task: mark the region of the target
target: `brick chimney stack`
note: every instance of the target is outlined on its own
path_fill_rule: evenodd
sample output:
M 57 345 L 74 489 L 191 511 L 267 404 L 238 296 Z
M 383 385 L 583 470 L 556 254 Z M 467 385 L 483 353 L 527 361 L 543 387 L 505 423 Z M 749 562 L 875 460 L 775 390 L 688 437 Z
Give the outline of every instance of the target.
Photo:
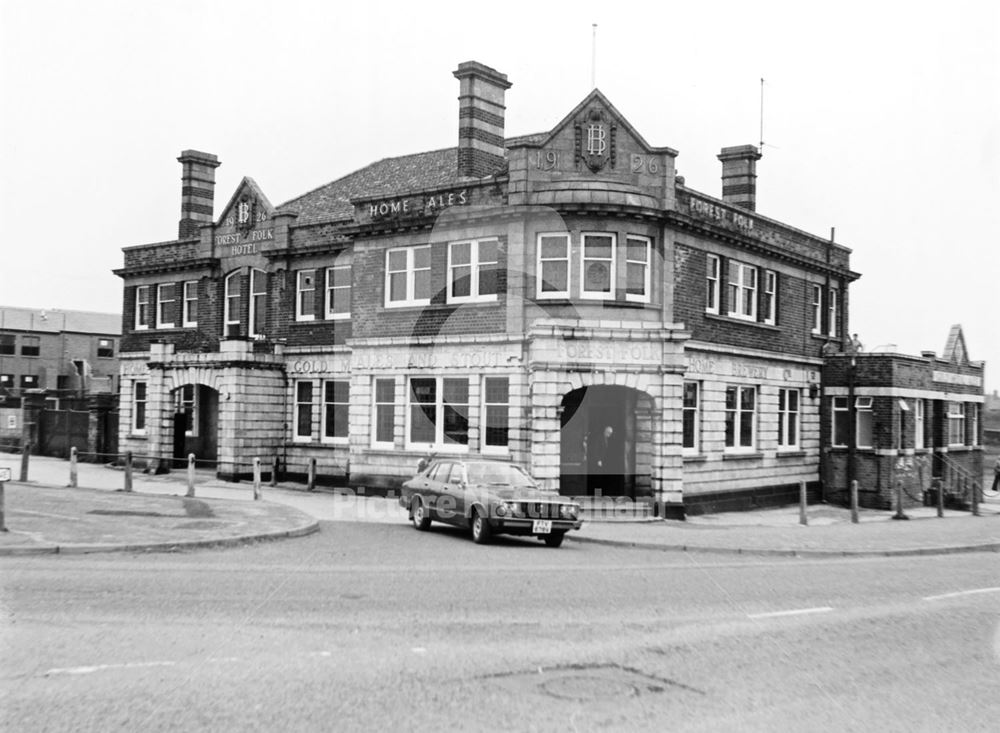
M 182 189 L 181 218 L 179 224 L 178 239 L 199 237 L 199 226 L 213 223 L 215 169 L 221 164 L 215 155 L 194 150 L 184 150 L 177 160 L 182 164 Z
M 756 201 L 756 163 L 762 156 L 757 147 L 752 145 L 743 145 L 723 148 L 717 157 L 723 164 L 722 179 L 722 200 L 754 212 Z
M 511 87 L 506 75 L 475 61 L 460 63 L 454 75 L 460 82 L 458 175 L 480 178 L 493 174 L 504 164 L 505 139 L 504 135 L 505 91 Z

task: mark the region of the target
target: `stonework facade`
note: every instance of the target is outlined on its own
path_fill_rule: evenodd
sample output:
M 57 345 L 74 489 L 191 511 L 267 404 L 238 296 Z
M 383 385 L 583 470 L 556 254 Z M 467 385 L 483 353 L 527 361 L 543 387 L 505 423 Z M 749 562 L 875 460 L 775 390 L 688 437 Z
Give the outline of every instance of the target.
M 513 138 L 504 136 L 505 75 L 472 61 L 455 71 L 460 87 L 458 147 L 383 160 L 275 207 L 251 178 L 245 178 L 215 219 L 205 208 L 213 199 L 215 156 L 188 149 L 180 156 L 185 178 L 179 239 L 124 249 L 124 311 L 121 445 L 167 463 L 190 452 L 217 464 L 221 477 L 246 476 L 255 456 L 302 477 L 315 460 L 319 480 L 391 492 L 426 454 L 487 455 L 524 464 L 542 485 L 573 496 L 628 496 L 667 516 L 785 502 L 806 482 L 819 492 L 823 356 L 848 346 L 849 249 L 755 213 L 756 147 L 724 148 L 722 198 L 688 189 L 675 170 L 676 150 L 650 145 L 597 89 L 548 132 Z

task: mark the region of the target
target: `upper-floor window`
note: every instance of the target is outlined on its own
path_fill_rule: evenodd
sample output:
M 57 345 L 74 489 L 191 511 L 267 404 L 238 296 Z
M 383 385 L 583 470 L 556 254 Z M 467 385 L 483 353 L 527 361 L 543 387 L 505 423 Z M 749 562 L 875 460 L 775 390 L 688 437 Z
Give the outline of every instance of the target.
M 240 290 L 241 284 L 240 271 L 234 271 L 225 278 L 224 283 L 224 319 L 226 336 L 236 335 L 240 323 L 241 307 L 241 295 Z
M 581 298 L 614 300 L 615 296 L 615 286 L 616 238 L 615 234 L 593 233 L 584 233 L 582 237 L 581 280 Z
M 497 296 L 498 243 L 496 239 L 486 239 L 450 243 L 448 249 L 448 272 L 447 295 L 449 302 L 462 302 L 495 301 Z
M 708 254 L 706 261 L 706 301 L 705 308 L 708 313 L 720 314 L 720 273 L 721 263 L 720 258 L 716 255 Z
M 570 239 L 568 234 L 538 234 L 537 293 L 538 298 L 569 298 Z
M 250 329 L 248 334 L 252 337 L 266 335 L 267 272 L 257 269 L 251 269 L 250 276 L 249 323 Z
M 23 335 L 21 341 L 21 356 L 40 356 L 40 337 L 32 335 Z
M 351 265 L 337 265 L 326 269 L 326 319 L 342 319 L 350 317 L 351 299 Z
M 961 402 L 948 402 L 947 413 L 947 425 L 948 445 L 952 446 L 965 445 L 965 403 Z
M 811 295 L 811 302 L 812 325 L 811 331 L 815 334 L 822 334 L 822 287 L 819 285 L 810 285 Z
M 115 353 L 115 344 L 114 339 L 108 338 L 99 338 L 97 346 L 97 356 L 100 358 L 113 358 Z
M 0 374 L 0 389 L 11 389 L 14 384 L 14 374 Z
M 794 389 L 780 388 L 778 392 L 778 444 L 780 448 L 796 448 L 799 443 L 799 416 L 800 390 Z
M 431 289 L 430 277 L 431 267 L 431 249 L 429 245 L 391 249 L 386 251 L 386 307 L 397 307 L 426 305 L 430 303 Z
M 763 323 L 775 326 L 777 317 L 777 287 L 778 277 L 776 272 L 769 270 L 763 270 L 763 287 L 761 301 L 761 314 Z
M 150 286 L 146 285 L 141 285 L 136 287 L 135 292 L 135 330 L 143 330 L 148 328 L 149 321 L 150 295 Z
M 725 447 L 735 449 L 749 449 L 754 447 L 756 443 L 756 388 L 752 386 L 727 386 L 725 397 Z
M 700 382 L 685 381 L 683 385 L 682 432 L 682 447 L 684 453 L 697 453 L 699 446 L 700 422 Z
M 157 284 L 156 328 L 171 328 L 175 326 L 174 313 L 175 291 L 175 287 L 174 283 Z
M 828 292 L 828 327 L 827 334 L 832 337 L 838 337 L 838 331 L 839 297 L 839 291 L 831 287 Z
M 39 387 L 39 377 L 36 375 L 24 374 L 21 375 L 20 386 L 24 389 L 33 389 Z
M 315 269 L 299 270 L 296 275 L 296 305 L 295 316 L 297 321 L 312 321 L 315 317 Z
M 11 355 L 15 354 L 15 334 L 0 334 L 0 355 Z
M 197 326 L 198 314 L 198 281 L 188 281 L 183 283 L 182 290 L 182 325 L 185 327 L 193 327 Z
M 728 294 L 728 316 L 752 321 L 757 319 L 757 302 L 758 298 L 757 267 L 735 261 L 729 261 Z
M 651 302 L 651 239 L 644 237 L 629 235 L 626 239 L 626 287 L 625 298 L 629 301 L 644 303 Z

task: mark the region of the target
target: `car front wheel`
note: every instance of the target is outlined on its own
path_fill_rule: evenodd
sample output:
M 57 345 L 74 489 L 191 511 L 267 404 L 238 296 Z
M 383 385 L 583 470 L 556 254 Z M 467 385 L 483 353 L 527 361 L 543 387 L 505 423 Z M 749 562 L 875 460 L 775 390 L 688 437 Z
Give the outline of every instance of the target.
M 473 510 L 471 521 L 471 531 L 473 541 L 477 544 L 487 544 L 490 540 L 492 536 L 492 531 L 487 519 L 479 509 Z
M 410 513 L 413 526 L 420 531 L 426 531 L 431 526 L 431 521 L 426 507 L 420 498 L 415 498 L 412 503 Z
M 554 532 L 546 535 L 542 535 L 542 539 L 548 547 L 557 548 L 561 546 L 566 532 Z

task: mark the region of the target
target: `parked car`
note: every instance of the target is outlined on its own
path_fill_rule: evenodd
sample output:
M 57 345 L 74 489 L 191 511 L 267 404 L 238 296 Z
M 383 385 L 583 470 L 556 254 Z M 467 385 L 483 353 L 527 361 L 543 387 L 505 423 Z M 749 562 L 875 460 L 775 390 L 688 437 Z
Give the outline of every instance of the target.
M 555 493 L 541 490 L 527 472 L 516 464 L 490 459 L 441 459 L 433 459 L 426 468 L 404 483 L 400 504 L 409 511 L 410 520 L 418 530 L 428 530 L 433 520 L 469 529 L 473 540 L 479 544 L 488 543 L 494 534 L 529 535 L 538 537 L 551 547 L 560 547 L 567 531 L 581 528 L 580 505 Z

